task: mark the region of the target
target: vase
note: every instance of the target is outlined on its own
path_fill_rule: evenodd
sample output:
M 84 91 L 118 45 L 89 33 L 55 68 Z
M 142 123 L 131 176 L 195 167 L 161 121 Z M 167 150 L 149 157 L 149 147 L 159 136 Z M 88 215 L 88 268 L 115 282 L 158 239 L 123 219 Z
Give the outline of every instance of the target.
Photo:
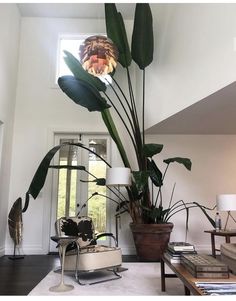
M 137 254 L 139 261 L 160 261 L 160 258 L 167 248 L 170 237 L 173 227 L 173 223 L 157 224 L 139 224 L 131 223 L 130 226 L 133 236 Z

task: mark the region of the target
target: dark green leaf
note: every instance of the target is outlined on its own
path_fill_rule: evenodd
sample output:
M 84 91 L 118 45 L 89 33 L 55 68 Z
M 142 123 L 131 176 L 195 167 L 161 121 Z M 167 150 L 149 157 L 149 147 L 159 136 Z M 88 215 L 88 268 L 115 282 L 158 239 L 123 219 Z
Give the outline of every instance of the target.
M 121 30 L 121 34 L 123 38 L 123 48 L 121 53 L 120 51 L 119 58 L 118 62 L 119 61 L 123 67 L 128 67 L 131 63 L 132 59 L 130 49 L 128 42 L 125 26 L 121 13 L 118 13 L 118 17 L 120 25 Z
M 108 164 L 106 165 L 110 167 L 112 166 L 106 162 L 108 161 L 105 160 L 100 156 L 82 144 L 80 143 L 74 143 L 66 142 L 56 146 L 50 150 L 48 152 L 42 160 L 40 164 L 35 173 L 27 192 L 26 191 L 25 203 L 24 207 L 21 212 L 25 212 L 27 210 L 29 203 L 29 197 L 31 194 L 33 198 L 36 199 L 42 188 L 45 182 L 49 167 L 50 167 L 50 163 L 55 154 L 61 147 L 69 145 L 72 146 L 80 147 L 87 150 L 88 151 L 93 153 L 105 163 Z M 78 166 L 78 169 L 86 171 L 84 167 L 82 166 Z M 67 167 L 71 168 L 71 165 Z
M 176 162 L 180 164 L 182 164 L 189 170 L 191 170 L 191 164 L 192 166 L 191 160 L 187 158 L 175 157 L 173 158 L 171 158 L 163 160 L 163 162 L 167 163 L 165 164 L 169 164 L 175 162 Z
M 153 160 L 149 160 L 148 158 L 147 163 L 147 167 L 150 173 L 150 177 L 152 181 L 155 186 L 159 187 L 163 185 L 162 178 L 162 174 L 161 172 Z
M 64 58 L 66 64 L 76 78 L 80 80 L 84 81 L 91 85 L 99 91 L 101 91 L 105 92 L 106 90 L 106 85 L 97 77 L 96 77 L 84 70 L 81 64 L 70 52 L 66 51 L 64 51 L 65 55 L 66 55 Z
M 146 187 L 147 189 L 149 174 L 149 172 L 145 171 L 134 171 L 132 172 L 135 182 L 136 186 L 138 190 L 139 191 L 143 191 Z
M 118 212 L 122 213 L 127 212 L 127 205 L 130 203 L 127 201 L 121 201 L 117 207 L 116 208 L 116 212 Z M 121 212 L 121 209 L 125 210 Z
M 151 157 L 161 152 L 163 148 L 163 145 L 161 144 L 155 144 L 151 143 L 149 144 L 145 144 L 143 147 L 143 153 L 145 157 Z
M 49 168 L 57 169 L 61 169 L 76 170 L 81 170 L 86 171 L 86 170 L 85 166 L 81 166 L 69 165 L 50 165 Z
M 105 186 L 106 185 L 106 181 L 105 178 L 98 178 L 92 181 L 97 183 L 96 184 L 96 185 L 101 186 Z
M 117 47 L 119 52 L 119 56 L 118 60 L 123 67 L 127 67 L 131 64 L 131 60 L 132 60 L 130 51 L 126 32 L 122 16 L 121 14 L 117 12 L 116 5 L 113 3 L 105 3 L 105 9 L 106 27 L 107 35 L 114 43 Z
M 109 110 L 107 109 L 101 112 L 103 120 L 112 138 L 116 144 L 120 154 L 125 167 L 130 167 L 130 165 L 124 148 L 113 120 Z
M 110 105 L 108 105 L 106 101 L 94 87 L 87 83 L 83 81 L 79 80 L 72 76 L 63 76 L 58 79 L 58 83 L 63 92 L 77 104 L 78 104 L 86 108 L 90 111 L 102 111 L 110 107 Z
M 140 3 L 136 4 L 134 24 L 133 32 L 132 37 L 132 42 L 131 51 L 133 60 L 138 64 L 139 68 L 143 70 L 146 67 L 152 62 L 153 58 L 153 47 L 154 43 L 153 34 L 153 28 L 152 15 L 150 7 L 148 3 Z
M 101 186 L 105 186 L 106 184 L 106 180 L 103 178 L 97 178 L 93 180 L 84 180 L 80 179 L 80 182 L 85 183 L 96 183 L 96 185 Z
M 211 224 L 215 229 L 215 222 L 208 214 L 205 209 L 205 207 L 196 202 L 192 202 L 195 204 L 201 209 Z M 208 207 L 207 209 L 209 209 Z
M 48 171 L 48 170 L 50 163 L 50 162 L 55 154 L 61 147 L 61 145 L 58 145 L 51 149 L 45 156 L 41 162 L 34 176 L 27 192 L 28 194 L 32 195 L 33 198 L 36 199 L 43 186 L 45 182 Z

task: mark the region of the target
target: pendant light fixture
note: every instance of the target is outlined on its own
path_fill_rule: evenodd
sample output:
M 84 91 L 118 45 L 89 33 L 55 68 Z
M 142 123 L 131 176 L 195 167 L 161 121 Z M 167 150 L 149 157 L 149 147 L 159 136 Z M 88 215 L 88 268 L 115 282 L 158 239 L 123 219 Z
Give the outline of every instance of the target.
M 115 45 L 111 40 L 104 36 L 97 35 L 95 36 L 91 36 L 84 40 L 80 47 L 79 52 L 80 60 L 83 67 L 86 71 L 95 76 L 102 76 L 106 75 L 110 73 L 115 69 L 117 65 L 118 53 L 117 47 Z

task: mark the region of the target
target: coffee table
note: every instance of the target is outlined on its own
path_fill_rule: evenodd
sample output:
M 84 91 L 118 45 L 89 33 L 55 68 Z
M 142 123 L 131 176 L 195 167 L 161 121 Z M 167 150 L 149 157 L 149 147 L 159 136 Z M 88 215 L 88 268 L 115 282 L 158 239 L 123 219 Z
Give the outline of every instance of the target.
M 173 264 L 168 261 L 164 256 L 162 256 L 160 261 L 161 269 L 161 289 L 164 293 L 166 290 L 166 278 L 179 278 L 183 283 L 185 291 L 185 295 L 204 295 L 204 294 L 195 284 L 195 282 L 199 281 L 214 282 L 220 281 L 229 282 L 236 282 L 236 275 L 230 274 L 228 279 L 225 279 L 201 278 L 202 279 L 196 278 L 189 273 L 183 265 L 179 264 Z M 171 274 L 165 273 L 165 264 L 175 273 Z

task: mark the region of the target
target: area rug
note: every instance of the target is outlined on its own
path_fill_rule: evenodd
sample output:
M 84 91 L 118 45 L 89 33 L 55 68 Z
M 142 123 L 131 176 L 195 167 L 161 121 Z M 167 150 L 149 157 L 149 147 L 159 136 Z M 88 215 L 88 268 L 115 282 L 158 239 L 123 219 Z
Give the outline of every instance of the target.
M 56 273 L 52 270 L 28 295 L 35 296 L 40 296 L 44 295 L 51 296 L 63 296 L 67 295 L 74 296 L 129 296 L 138 296 L 177 295 L 184 295 L 184 288 L 182 282 L 176 278 L 166 278 L 166 292 L 161 292 L 160 263 L 138 263 L 123 263 L 123 266 L 129 269 L 120 273 L 122 278 L 115 280 L 92 285 L 86 285 L 82 286 L 77 283 L 73 274 L 65 274 L 64 281 L 67 284 L 72 284 L 75 288 L 68 292 L 63 292 L 57 293 L 49 291 L 49 288 L 56 285 L 60 282 L 60 273 Z M 166 267 L 166 272 L 169 272 L 168 267 Z M 94 273 L 89 273 L 90 277 Z

